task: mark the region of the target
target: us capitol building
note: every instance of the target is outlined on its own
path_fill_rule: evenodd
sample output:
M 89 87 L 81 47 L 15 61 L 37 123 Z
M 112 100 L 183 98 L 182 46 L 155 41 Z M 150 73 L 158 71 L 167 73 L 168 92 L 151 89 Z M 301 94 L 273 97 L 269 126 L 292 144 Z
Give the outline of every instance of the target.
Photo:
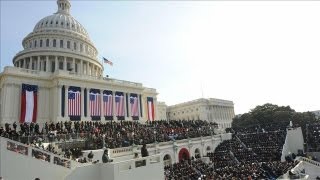
M 201 119 L 216 122 L 223 127 L 229 127 L 234 116 L 233 102 L 215 99 L 200 99 L 168 107 L 162 102 L 158 102 L 156 89 L 145 87 L 140 83 L 103 77 L 103 64 L 98 58 L 98 51 L 91 40 L 87 31 L 70 13 L 71 3 L 67 0 L 57 0 L 58 10 L 57 12 L 40 20 L 35 26 L 32 32 L 25 37 L 22 42 L 23 50 L 17 53 L 13 58 L 13 67 L 7 66 L 0 74 L 0 124 L 19 122 L 36 122 L 40 124 L 53 121 L 83 120 L 87 121 L 94 120 L 138 120 L 143 123 L 148 120 L 167 119 L 179 119 L 194 120 Z M 137 101 L 131 101 L 132 97 Z

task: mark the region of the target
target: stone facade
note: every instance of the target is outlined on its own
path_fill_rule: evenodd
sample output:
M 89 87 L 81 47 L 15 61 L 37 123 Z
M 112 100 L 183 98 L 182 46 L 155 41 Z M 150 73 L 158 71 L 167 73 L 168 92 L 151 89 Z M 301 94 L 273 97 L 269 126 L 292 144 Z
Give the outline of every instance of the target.
M 201 98 L 195 100 L 167 107 L 167 115 L 168 119 L 173 120 L 206 120 L 210 122 L 215 122 L 222 128 L 231 127 L 231 122 L 235 115 L 234 112 L 234 105 L 232 101 L 217 99 L 211 98 L 207 99 Z
M 157 109 L 156 113 L 158 121 L 159 120 L 168 120 L 167 115 L 167 108 L 168 106 L 164 103 L 166 102 L 162 102 L 158 101 L 157 105 Z
M 147 98 L 152 96 L 156 110 L 157 106 L 157 93 L 155 89 L 145 87 L 140 83 L 126 81 L 103 77 L 103 64 L 97 58 L 98 52 L 94 45 L 91 41 L 87 32 L 83 26 L 70 15 L 70 11 L 71 5 L 69 0 L 57 0 L 58 10 L 55 14 L 46 17 L 42 19 L 37 23 L 32 32 L 23 39 L 22 44 L 24 49 L 18 53 L 13 59 L 13 67 L 5 67 L 3 72 L 0 73 L 0 124 L 8 123 L 19 122 L 20 118 L 22 84 L 38 85 L 37 102 L 38 106 L 36 115 L 38 123 L 62 121 L 66 121 L 70 120 L 68 113 L 68 88 L 71 86 L 81 88 L 81 120 L 92 120 L 89 114 L 89 93 L 90 89 L 96 89 L 100 91 L 101 105 L 101 120 L 105 120 L 103 109 L 102 92 L 105 90 L 112 91 L 114 97 L 116 92 L 122 92 L 125 99 L 125 115 L 124 120 L 133 120 L 131 113 L 130 102 L 127 98 L 132 94 L 136 94 L 138 98 L 139 117 L 140 123 L 147 120 Z M 113 98 L 113 115 L 115 113 L 115 98 Z M 117 120 L 115 114 L 112 120 Z

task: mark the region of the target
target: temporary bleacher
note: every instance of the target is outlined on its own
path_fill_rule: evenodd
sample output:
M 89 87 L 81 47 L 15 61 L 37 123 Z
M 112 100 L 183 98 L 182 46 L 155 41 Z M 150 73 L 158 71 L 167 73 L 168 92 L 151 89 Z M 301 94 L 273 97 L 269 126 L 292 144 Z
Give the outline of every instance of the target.
M 128 179 L 131 177 L 140 177 L 140 179 L 164 179 L 163 164 L 159 154 L 154 155 L 142 158 L 132 159 L 124 161 L 114 162 L 105 164 L 101 163 L 94 164 L 88 163 L 83 164 L 61 157 L 58 155 L 42 150 L 36 147 L 29 146 L 6 138 L 0 137 L 0 176 L 6 179 L 34 179 L 38 177 L 41 179 L 50 180 L 85 180 L 89 179 L 102 180 L 121 180 Z

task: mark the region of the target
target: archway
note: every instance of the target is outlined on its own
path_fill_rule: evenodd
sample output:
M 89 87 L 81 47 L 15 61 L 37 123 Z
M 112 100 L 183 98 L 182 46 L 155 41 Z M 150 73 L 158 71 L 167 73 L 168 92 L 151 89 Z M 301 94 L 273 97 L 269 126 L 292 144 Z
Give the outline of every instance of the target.
M 164 166 L 168 166 L 171 165 L 172 161 L 171 156 L 168 154 L 166 154 L 163 159 L 164 165 Z
M 211 147 L 209 146 L 207 146 L 206 151 L 209 152 L 211 151 Z
M 195 150 L 195 158 L 201 158 L 200 150 L 197 148 Z
M 188 150 L 186 148 L 182 148 L 179 152 L 178 158 L 179 156 L 179 162 L 182 162 L 180 161 L 185 160 L 190 159 L 190 155 Z

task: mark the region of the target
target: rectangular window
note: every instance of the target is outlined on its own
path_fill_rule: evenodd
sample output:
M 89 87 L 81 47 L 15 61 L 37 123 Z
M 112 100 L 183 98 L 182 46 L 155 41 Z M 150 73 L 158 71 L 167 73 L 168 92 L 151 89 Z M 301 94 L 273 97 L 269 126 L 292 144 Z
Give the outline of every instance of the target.
M 80 44 L 80 52 L 83 52 L 83 44 Z
M 60 48 L 63 48 L 63 40 L 60 40 Z
M 76 50 L 76 43 L 74 41 L 74 50 Z
M 68 61 L 67 66 L 67 70 L 70 71 L 71 69 L 71 65 Z
M 54 72 L 55 70 L 55 62 L 51 62 L 51 71 Z
M 34 43 L 34 47 L 37 47 L 37 41 L 35 39 Z
M 53 42 L 53 47 L 56 47 L 56 39 L 54 39 Z
M 35 65 L 34 61 L 31 62 L 32 68 L 33 71 L 35 69 Z
M 46 47 L 49 47 L 49 39 L 47 39 L 46 42 Z
M 67 41 L 67 48 L 70 49 L 70 41 Z
M 40 47 L 42 47 L 42 42 L 44 41 L 40 40 Z
M 62 70 L 63 70 L 63 62 L 61 60 L 59 63 L 59 69 Z

